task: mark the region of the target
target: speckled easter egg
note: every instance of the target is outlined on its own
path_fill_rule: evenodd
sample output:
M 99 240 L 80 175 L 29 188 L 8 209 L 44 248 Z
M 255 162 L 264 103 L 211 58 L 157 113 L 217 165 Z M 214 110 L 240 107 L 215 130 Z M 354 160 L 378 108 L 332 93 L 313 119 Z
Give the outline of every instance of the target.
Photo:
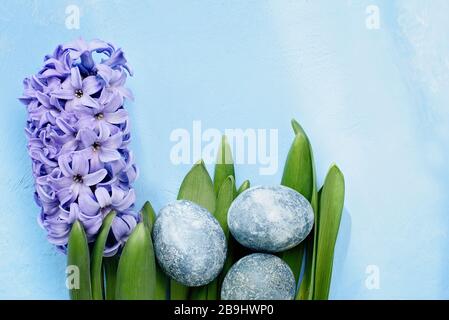
M 190 201 L 181 200 L 169 204 L 160 210 L 153 228 L 153 237 L 155 254 L 158 262 L 161 267 L 170 277 L 178 282 L 187 286 L 201 286 L 207 284 L 216 278 L 223 266 L 226 256 L 227 248 L 226 239 L 223 231 L 217 220 L 204 208 Z
M 288 265 L 280 258 L 271 254 L 256 253 L 244 257 L 232 266 L 225 278 L 222 285 L 221 294 L 221 299 L 226 300 L 292 300 L 295 296 L 296 285 L 293 273 Z
M 303 241 L 310 232 L 313 226 L 314 220 L 313 210 L 310 204 L 304 196 L 292 189 L 284 186 L 257 186 L 247 190 L 238 196 L 232 204 L 228 213 L 228 223 L 230 231 L 236 240 L 244 246 L 255 250 L 269 252 L 280 252 L 291 248 Z

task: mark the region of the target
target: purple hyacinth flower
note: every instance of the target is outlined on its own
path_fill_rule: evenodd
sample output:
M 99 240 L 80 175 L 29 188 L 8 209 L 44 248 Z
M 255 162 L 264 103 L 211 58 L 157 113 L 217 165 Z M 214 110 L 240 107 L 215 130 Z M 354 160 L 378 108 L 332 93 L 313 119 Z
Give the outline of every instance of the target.
M 83 128 L 100 129 L 100 127 L 111 127 L 111 128 L 124 123 L 128 120 L 128 114 L 125 109 L 122 108 L 122 100 L 118 94 L 111 94 L 103 91 L 101 95 L 97 101 L 98 105 L 96 109 L 87 108 L 79 109 L 74 111 L 79 119 L 79 127 Z
M 62 209 L 61 215 L 61 219 L 65 221 L 69 224 L 73 224 L 77 219 L 83 223 L 86 233 L 87 238 L 91 240 L 93 239 L 99 230 L 102 224 L 102 220 L 103 218 L 100 212 L 92 213 L 87 213 L 81 210 L 80 206 L 76 203 L 71 203 L 69 210 Z
M 84 79 L 82 79 L 78 66 L 71 69 L 71 76 L 66 80 L 62 83 L 61 88 L 56 90 L 51 93 L 51 97 L 64 100 L 68 100 L 65 105 L 65 110 L 70 112 L 80 108 L 78 107 L 84 106 L 93 108 L 97 108 L 97 102 L 90 96 L 96 93 L 102 88 L 100 83 L 95 76 L 89 76 Z
M 74 153 L 72 158 L 70 161 L 69 157 L 61 156 L 58 158 L 59 169 L 54 170 L 58 173 L 57 177 L 49 177 L 50 183 L 54 188 L 58 190 L 57 195 L 62 205 L 67 203 L 71 203 L 77 199 L 79 195 L 86 194 L 91 194 L 92 192 L 90 187 L 94 186 L 101 182 L 108 174 L 107 170 L 103 168 L 96 171 L 91 171 L 89 167 L 89 161 L 80 153 Z
M 80 38 L 73 41 L 62 46 L 63 50 L 67 50 L 70 52 L 70 56 L 75 60 L 79 58 L 83 55 L 91 55 L 92 52 L 104 53 L 108 56 L 110 56 L 116 51 L 113 45 L 108 43 L 101 40 L 96 39 L 89 42 L 86 42 L 84 39 Z M 123 65 L 126 64 L 126 60 Z
M 124 86 L 126 81 L 127 75 L 123 70 L 118 70 L 114 69 L 106 65 L 103 64 L 96 66 L 97 74 L 105 83 L 105 91 L 106 91 L 112 94 L 118 94 L 121 98 L 123 103 L 123 99 L 128 99 L 133 100 L 133 96 L 131 91 Z
M 122 144 L 122 132 L 118 130 L 116 133 L 111 135 L 111 132 L 108 126 L 100 126 L 97 134 L 93 129 L 82 129 L 79 133 L 81 141 L 85 148 L 81 154 L 87 159 L 90 159 L 90 163 L 91 169 L 97 170 L 102 168 L 102 164 L 118 160 L 120 160 L 122 156 L 119 151 L 118 151 Z
M 80 206 L 84 212 L 91 214 L 98 212 L 102 213 L 104 216 L 112 210 L 116 210 L 122 212 L 128 212 L 132 207 L 134 203 L 135 199 L 135 193 L 133 189 L 126 191 L 113 185 L 111 194 L 106 188 L 102 187 L 97 188 L 94 195 L 90 195 L 86 194 L 80 196 L 79 200 Z
M 111 244 L 107 244 L 104 254 L 107 257 L 115 255 L 120 248 L 125 242 L 130 233 L 130 230 L 133 230 L 137 224 L 136 220 L 134 216 L 130 214 L 123 214 L 113 221 L 111 228 L 113 234 L 116 239 L 120 239 L 115 243 Z
M 41 209 L 38 219 L 39 224 L 47 231 L 48 240 L 62 251 L 66 251 L 68 239 L 72 224 L 76 221 L 80 221 L 84 227 L 89 243 L 94 241 L 105 217 L 110 211 L 115 210 L 117 214 L 113 221 L 105 252 L 107 256 L 113 255 L 119 251 L 140 219 L 134 209 L 135 193 L 132 184 L 137 177 L 138 172 L 129 147 L 130 138 L 128 114 L 123 106 L 126 99 L 132 99 L 132 93 L 124 86 L 128 74 L 132 75 L 123 51 L 106 42 L 99 40 L 89 42 L 79 39 L 65 45 L 59 45 L 52 54 L 46 55 L 43 66 L 37 74 L 25 79 L 23 96 L 18 99 L 27 107 L 27 119 L 25 131 L 28 141 L 28 152 L 32 161 L 32 170 L 35 181 L 35 201 Z M 96 61 L 92 53 L 104 56 Z

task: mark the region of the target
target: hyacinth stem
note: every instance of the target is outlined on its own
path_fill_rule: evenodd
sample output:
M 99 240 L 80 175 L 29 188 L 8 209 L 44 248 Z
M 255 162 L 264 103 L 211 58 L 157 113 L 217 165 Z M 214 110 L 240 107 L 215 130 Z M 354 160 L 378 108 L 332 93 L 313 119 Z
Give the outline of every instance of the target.
M 309 202 L 312 202 L 312 198 L 316 192 L 314 172 L 314 167 L 312 151 L 308 137 L 296 121 L 293 121 L 292 124 L 295 131 L 295 138 L 289 151 L 285 165 L 281 184 L 291 188 L 302 194 Z M 297 246 L 280 254 L 280 257 L 289 265 L 293 272 L 296 281 L 299 280 L 304 254 L 304 243 L 302 243 Z
M 67 278 L 67 283 L 69 286 L 69 292 L 71 300 L 91 300 L 92 296 L 91 291 L 89 247 L 88 247 L 86 235 L 83 227 L 77 219 L 72 226 L 69 237 L 68 243 L 67 262 L 67 266 L 69 274 Z
M 136 227 L 127 241 L 120 258 L 117 272 L 116 295 L 116 300 L 150 300 L 154 299 L 156 276 L 156 269 L 154 252 L 150 232 L 142 221 Z
M 166 300 L 168 292 L 168 278 L 162 270 L 156 260 L 156 276 L 155 291 L 154 300 Z M 154 210 L 150 202 L 147 200 L 141 210 L 141 215 L 144 222 L 150 232 L 150 236 L 156 219 L 156 215 Z
M 332 165 L 329 170 L 322 188 L 319 194 L 319 212 L 320 210 L 319 229 L 315 277 L 314 300 L 327 300 L 329 295 L 333 265 L 334 251 L 341 219 L 344 204 L 345 186 L 344 177 L 341 171 L 336 165 Z
M 224 232 L 228 246 L 228 250 L 226 259 L 224 264 L 223 269 L 218 278 L 213 281 L 209 286 L 208 295 L 208 300 L 216 300 L 220 293 L 221 289 L 221 284 L 227 272 L 232 265 L 232 259 L 230 251 L 231 250 L 229 245 L 230 233 L 227 221 L 228 211 L 234 199 L 235 191 L 235 181 L 233 176 L 229 176 L 223 183 L 220 188 L 217 199 L 217 206 L 216 211 L 214 215 L 220 224 Z
M 104 300 L 103 287 L 103 281 L 104 279 L 102 271 L 103 255 L 106 243 L 107 238 L 112 224 L 112 222 L 116 215 L 116 211 L 113 211 L 108 214 L 104 220 L 93 248 L 91 256 L 91 270 L 92 292 L 92 298 L 95 300 Z
M 181 184 L 178 195 L 178 200 L 189 200 L 205 208 L 210 212 L 215 212 L 216 200 L 213 183 L 210 176 L 205 167 L 204 162 L 200 159 L 188 173 Z M 170 296 L 171 300 L 185 300 L 189 298 L 189 288 L 171 279 L 170 284 Z M 200 300 L 205 300 L 207 297 L 207 289 L 200 287 L 190 289 L 190 298 Z

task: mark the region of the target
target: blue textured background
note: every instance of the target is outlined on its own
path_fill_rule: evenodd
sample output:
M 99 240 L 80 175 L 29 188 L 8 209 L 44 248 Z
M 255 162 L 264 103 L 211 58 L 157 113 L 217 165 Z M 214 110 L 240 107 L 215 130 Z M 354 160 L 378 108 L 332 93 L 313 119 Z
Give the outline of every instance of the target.
M 142 173 L 136 186 L 139 207 L 146 198 L 151 200 L 157 209 L 176 196 L 178 185 L 189 166 L 173 166 L 169 160 L 169 133 L 176 128 L 191 128 L 193 120 L 202 120 L 203 126 L 215 128 L 278 128 L 280 137 L 279 155 L 281 166 L 291 141 L 290 118 L 296 117 L 309 133 L 316 155 L 318 177 L 322 180 L 330 163 L 334 161 L 343 169 L 347 183 L 346 209 L 337 246 L 331 298 L 449 298 L 449 173 L 447 167 L 449 146 L 449 2 L 445 0 L 323 1 L 117 1 L 3 0 L 0 9 L 0 93 L 2 107 L 0 146 L 0 298 L 67 298 L 64 282 L 65 258 L 50 247 L 36 221 L 38 210 L 32 201 L 33 185 L 23 129 L 25 110 L 16 99 L 21 93 L 22 78 L 37 71 L 45 54 L 51 52 L 56 45 L 77 37 L 106 39 L 124 48 L 135 70 L 135 77 L 127 81 L 137 99 L 128 106 L 132 119 L 134 140 L 133 147 Z M 257 166 L 246 165 L 238 167 L 238 181 L 250 178 L 254 184 L 279 182 L 281 170 L 274 176 L 258 176 Z M 65 26 L 65 9 L 68 4 L 78 5 L 82 12 L 80 30 L 68 30 Z M 366 7 L 372 4 L 380 6 L 380 30 L 368 30 L 365 25 Z M 365 285 L 367 265 L 378 265 L 380 273 L 380 289 L 370 291 Z

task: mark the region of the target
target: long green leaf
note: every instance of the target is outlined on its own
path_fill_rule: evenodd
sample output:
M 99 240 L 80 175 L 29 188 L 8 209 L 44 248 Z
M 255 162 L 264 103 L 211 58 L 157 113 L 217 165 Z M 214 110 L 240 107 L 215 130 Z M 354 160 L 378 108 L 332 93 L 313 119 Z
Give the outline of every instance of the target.
M 228 176 L 232 176 L 235 180 L 235 172 L 232 154 L 231 148 L 227 140 L 227 136 L 226 138 L 225 134 L 222 138 L 221 143 L 218 150 L 217 157 L 214 174 L 214 190 L 216 195 L 218 196 L 219 191 L 223 183 Z
M 304 273 L 300 286 L 296 296 L 296 300 L 313 300 L 313 294 L 314 282 L 315 274 L 314 269 L 316 258 L 316 248 L 314 244 L 316 239 L 315 232 L 316 229 L 315 226 L 311 233 L 306 239 L 304 244 L 305 250 L 306 261 Z
M 103 270 L 102 266 L 104 250 L 107 238 L 109 234 L 112 222 L 116 215 L 116 211 L 113 211 L 108 214 L 104 220 L 96 240 L 92 251 L 91 270 L 92 296 L 93 300 L 104 300 L 103 291 Z
M 85 232 L 83 227 L 79 221 L 75 221 L 71 229 L 68 242 L 67 265 L 67 270 L 69 274 L 67 278 L 67 283 L 69 286 L 69 293 L 72 300 L 92 300 L 90 273 L 90 264 L 89 249 Z
M 313 180 L 311 198 L 309 200 L 314 212 L 314 226 L 311 233 L 301 245 L 305 248 L 306 263 L 303 277 L 296 298 L 298 300 L 313 300 L 315 277 L 316 253 L 317 251 L 319 219 L 318 200 L 318 196 L 317 187 L 315 166 L 312 148 L 309 140 L 304 130 L 294 118 L 291 124 L 296 135 L 302 135 L 306 137 L 309 144 L 311 164 L 312 164 L 312 182 Z
M 207 285 L 203 286 L 195 287 L 190 287 L 188 299 L 191 300 L 207 300 L 208 298 L 208 292 L 209 286 Z
M 108 257 L 104 257 L 103 260 L 103 266 L 105 278 L 105 296 L 106 300 L 115 300 L 116 282 L 118 264 L 119 262 L 119 258 L 120 258 L 118 254 L 114 255 L 116 256 Z
M 313 174 L 312 151 L 308 138 L 303 134 L 297 133 L 288 154 L 281 183 L 283 185 L 291 188 L 297 191 L 310 201 L 312 197 L 314 180 Z
M 172 279 L 170 279 L 170 300 L 188 300 L 189 296 L 189 287 L 183 285 Z M 206 298 L 204 297 L 201 299 L 203 300 Z
M 345 187 L 344 177 L 341 171 L 336 165 L 332 165 L 329 170 L 322 188 L 320 192 L 319 205 L 319 212 L 320 210 L 318 245 L 316 265 L 315 277 L 314 300 L 327 300 L 329 295 L 333 265 L 334 251 L 344 205 Z
M 224 266 L 222 271 L 218 277 L 212 283 L 208 285 L 207 300 L 217 300 L 222 281 L 227 272 L 232 265 L 231 255 L 229 251 L 232 250 L 229 244 L 230 233 L 229 228 L 227 222 L 228 211 L 234 199 L 235 189 L 235 181 L 233 176 L 228 176 L 222 185 L 219 191 L 217 199 L 216 208 L 214 215 L 217 220 L 222 228 L 224 232 L 228 245 L 228 251 Z
M 145 224 L 141 222 L 136 227 L 127 241 L 122 253 L 119 263 L 117 272 L 116 295 L 116 300 L 150 300 L 154 299 L 156 276 L 156 270 L 154 252 L 150 233 Z
M 227 239 L 228 239 L 230 234 L 229 229 L 227 222 L 227 217 L 229 208 L 234 200 L 234 194 L 233 192 L 235 184 L 234 176 L 228 176 L 222 185 L 219 191 L 216 203 L 216 209 L 214 215 L 217 220 L 222 228 L 224 232 Z
M 166 300 L 168 291 L 168 279 L 166 275 L 162 270 L 156 260 L 156 276 L 155 291 L 155 295 L 154 300 Z M 149 230 L 151 235 L 156 218 L 156 214 L 150 202 L 147 200 L 141 210 L 142 219 Z
M 303 195 L 307 200 L 311 201 L 315 190 L 314 166 L 311 146 L 308 138 L 303 130 L 295 130 L 296 135 L 287 156 L 282 179 L 281 184 L 297 191 Z M 297 282 L 299 278 L 304 254 L 304 248 L 305 244 L 303 242 L 297 246 L 280 254 L 280 257 L 291 267 Z
M 203 161 L 198 161 L 193 167 L 186 176 L 183 181 L 179 190 L 178 199 L 189 200 L 205 208 L 211 213 L 215 212 L 216 204 L 216 198 L 213 183 L 206 169 Z M 170 296 L 172 300 L 184 300 L 189 299 L 189 288 L 171 279 L 170 284 Z M 193 288 L 190 297 L 195 297 L 195 299 L 207 299 L 207 293 L 200 288 Z

